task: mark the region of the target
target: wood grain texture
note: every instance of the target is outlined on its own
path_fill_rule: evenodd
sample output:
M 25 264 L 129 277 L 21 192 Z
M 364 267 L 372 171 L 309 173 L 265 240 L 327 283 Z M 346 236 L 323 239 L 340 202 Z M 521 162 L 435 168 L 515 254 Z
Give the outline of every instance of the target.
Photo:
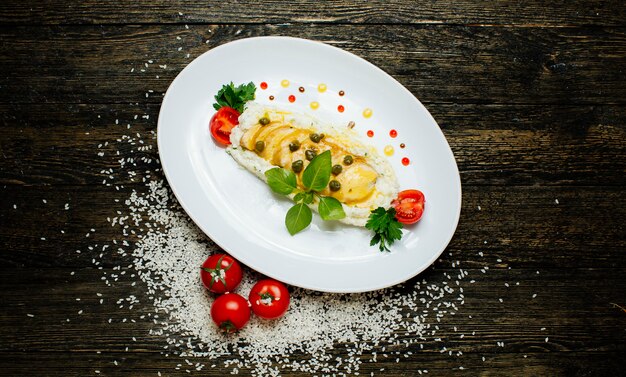
M 620 186 L 625 184 L 626 160 L 626 107 L 621 105 L 583 106 L 448 104 L 429 104 L 428 108 L 440 125 L 455 155 L 464 185 L 538 185 L 592 186 L 600 182 L 604 186 Z M 126 184 L 141 182 L 147 171 L 157 168 L 158 154 L 155 135 L 159 106 L 151 104 L 132 106 L 120 104 L 109 105 L 87 104 L 0 104 L 0 150 L 3 158 L 0 162 L 0 184 L 40 185 L 49 184 L 100 184 L 104 181 Z M 136 166 L 119 169 L 121 156 L 129 156 L 132 152 L 136 158 Z M 137 154 L 137 148 L 146 146 L 152 148 Z
M 463 261 L 465 267 L 474 268 L 499 264 L 503 267 L 528 268 L 620 268 L 626 265 L 624 226 L 626 222 L 626 195 L 621 187 L 587 187 L 583 188 L 512 186 L 465 186 L 463 194 L 463 204 L 461 218 L 455 236 L 446 251 Z M 4 265 L 57 266 L 83 267 L 92 265 L 90 253 L 78 255 L 75 250 L 87 251 L 87 247 L 96 244 L 100 246 L 124 239 L 120 226 L 112 227 L 107 219 L 129 212 L 124 202 L 134 190 L 141 192 L 148 191 L 142 184 L 119 188 L 100 186 L 63 186 L 25 187 L 12 185 L 0 189 L 4 202 L 0 210 L 0 220 L 4 225 L 0 231 L 0 241 L 4 246 L 0 253 L 0 257 Z M 110 267 L 131 261 L 112 253 L 101 264 Z M 131 235 L 128 239 L 134 242 L 137 238 Z M 69 210 L 64 210 L 65 203 L 69 203 Z
M 559 375 L 567 375 L 574 370 L 617 372 L 620 365 L 614 358 L 625 349 L 626 333 L 613 330 L 626 324 L 626 316 L 609 303 L 620 299 L 626 286 L 622 271 L 608 271 L 595 269 L 543 270 L 537 276 L 533 270 L 500 268 L 491 270 L 484 275 L 478 270 L 469 269 L 469 278 L 477 277 L 476 283 L 463 282 L 468 299 L 462 307 L 462 314 L 445 317 L 437 333 L 450 351 L 463 353 L 463 357 L 441 353 L 441 342 L 430 340 L 423 342 L 424 347 L 389 347 L 387 353 L 412 351 L 416 356 L 397 365 L 394 354 L 385 359 L 379 349 L 380 363 L 365 363 L 363 371 L 388 369 L 388 375 L 400 375 L 405 368 L 428 369 L 438 375 L 460 366 L 470 370 L 497 370 L 501 373 L 519 373 L 527 368 Z M 0 296 L 8 312 L 0 326 L 0 363 L 10 355 L 21 359 L 31 354 L 47 366 L 47 358 L 57 357 L 72 365 L 70 373 L 85 373 L 88 368 L 103 369 L 116 376 L 132 370 L 136 373 L 172 369 L 184 360 L 173 356 L 165 357 L 161 337 L 149 335 L 149 330 L 156 327 L 149 316 L 153 311 L 141 284 L 131 286 L 129 279 L 124 279 L 107 288 L 99 279 L 103 271 L 88 268 L 78 269 L 72 276 L 67 269 L 49 268 L 37 269 L 37 275 L 30 275 L 20 268 L 2 268 L 3 289 Z M 420 277 L 434 283 L 442 281 L 442 273 L 457 273 L 457 270 L 430 268 Z M 132 310 L 119 308 L 116 299 L 133 294 L 141 300 Z M 330 354 L 347 357 L 339 344 Z M 219 363 L 200 358 L 190 358 L 191 362 Z M 23 361 L 11 366 L 16 371 L 24 369 Z M 116 368 L 111 364 L 114 359 L 123 365 Z M 51 366 L 50 374 L 55 375 L 60 372 Z M 502 286 L 503 281 L 511 282 L 511 288 Z M 411 337 L 401 332 L 400 340 Z M 498 346 L 497 342 L 506 342 L 504 348 Z
M 163 94 L 176 73 L 197 56 L 211 48 L 233 40 L 251 36 L 282 35 L 309 38 L 343 48 L 374 63 L 397 79 L 425 103 L 496 103 L 551 104 L 626 104 L 626 39 L 622 28 L 525 28 L 429 25 L 418 26 L 378 25 L 374 27 L 358 25 L 335 26 L 331 25 L 192 25 L 187 29 L 179 25 L 146 25 L 142 26 L 88 26 L 16 27 L 0 29 L 0 64 L 6 68 L 0 77 L 0 102 L 9 103 L 160 103 Z
M 135 1 L 125 0 L 110 3 L 93 0 L 70 2 L 58 0 L 34 1 L 5 0 L 0 8 L 0 22 L 6 24 L 37 24 L 168 23 L 231 23 L 235 20 L 242 23 L 319 23 L 416 24 L 425 23 L 539 25 L 545 26 L 578 25 L 605 25 L 624 26 L 626 15 L 623 3 L 617 0 L 601 1 L 586 1 L 576 0 L 553 3 L 547 3 L 537 0 L 518 2 L 511 0 L 490 1 L 486 0 L 477 1 L 465 0 L 456 1 L 418 2 L 397 0 L 387 1 L 341 1 L 319 2 L 303 0 L 284 2 L 274 0 L 261 2 L 249 0 L 233 2 L 196 2 L 188 0 L 179 0 L 157 3 L 146 0 Z
M 4 0 L 0 5 L 0 298 L 0 375 L 73 376 L 98 375 L 123 376 L 189 375 L 185 360 L 165 353 L 165 338 L 151 334 L 153 308 L 143 283 L 129 273 L 108 288 L 99 278 L 133 262 L 131 256 L 101 251 L 104 245 L 127 239 L 131 250 L 138 236 L 123 237 L 121 227 L 112 227 L 106 219 L 128 211 L 124 202 L 133 191 L 146 192 L 144 180 L 162 180 L 154 135 L 161 100 L 171 81 L 193 58 L 223 43 L 250 36 L 282 35 L 314 39 L 342 48 L 372 62 L 395 77 L 426 105 L 441 127 L 457 159 L 463 185 L 463 206 L 458 231 L 438 261 L 399 290 L 408 294 L 417 278 L 442 284 L 446 274 L 458 274 L 457 262 L 470 275 L 460 283 L 466 299 L 458 314 L 447 316 L 436 333 L 443 341 L 427 340 L 423 347 L 392 348 L 401 353 L 362 364 L 359 375 L 412 376 L 427 368 L 430 376 L 466 375 L 617 376 L 626 371 L 626 313 L 611 303 L 626 306 L 626 228 L 626 8 L 620 0 L 601 0 L 548 3 L 532 0 L 415 2 L 411 1 L 253 2 L 127 1 Z M 223 376 L 232 371 L 222 365 L 229 357 L 217 360 L 189 359 L 208 364 L 200 375 Z M 141 299 L 132 310 L 115 302 L 131 294 Z M 351 356 L 338 344 L 329 354 L 347 359 Z M 305 360 L 311 356 L 297 352 L 292 359 Z M 401 340 L 411 339 L 415 334 L 397 333 Z M 136 158 L 120 169 L 120 159 Z M 454 355 L 441 351 L 443 342 Z M 283 376 L 305 376 L 286 371 Z M 206 238 L 207 249 L 216 247 Z
M 467 353 L 499 352 L 524 353 L 542 353 L 554 351 L 579 352 L 613 352 L 625 350 L 626 333 L 613 331 L 615 327 L 626 324 L 626 317 L 609 303 L 619 300 L 626 286 L 619 270 L 610 271 L 598 269 L 569 269 L 541 270 L 541 274 L 535 274 L 535 270 L 495 268 L 484 274 L 478 269 L 468 269 L 469 276 L 461 285 L 468 297 L 462 307 L 462 315 L 448 315 L 440 324 L 431 317 L 432 325 L 439 324 L 440 328 L 436 333 L 451 350 Z M 99 279 L 104 272 L 111 274 L 119 270 L 86 268 L 73 270 L 74 276 L 66 268 L 41 268 L 36 276 L 29 276 L 20 268 L 2 268 L 3 284 L 7 288 L 1 295 L 5 306 L 12 311 L 4 318 L 1 351 L 70 351 L 85 352 L 95 348 L 104 352 L 121 351 L 130 344 L 138 352 L 160 353 L 164 348 L 158 342 L 159 336 L 149 334 L 150 329 L 159 329 L 151 315 L 154 311 L 143 283 L 131 285 L 132 278 L 122 277 L 109 288 Z M 458 270 L 452 269 L 431 268 L 418 278 L 437 284 L 447 279 L 442 274 L 458 274 Z M 441 353 L 441 342 L 431 339 L 424 341 L 423 353 Z M 138 297 L 140 302 L 130 311 L 127 304 L 120 308 L 117 299 L 132 295 Z M 56 334 L 63 334 L 64 342 L 48 341 Z M 507 349 L 498 351 L 497 341 L 505 341 Z M 400 340 L 414 336 L 399 330 Z M 91 343 L 84 343 L 84 337 L 91 331 Z M 522 312 L 515 303 L 524 303 L 526 309 Z M 511 287 L 505 287 L 501 281 L 510 281 Z M 472 277 L 478 279 L 472 285 L 468 282 Z M 404 290 L 411 290 L 411 279 Z M 159 320 L 170 321 L 165 314 Z M 109 331 L 119 326 L 123 331 Z M 526 328 L 524 332 L 515 331 L 522 327 Z M 17 328 L 12 334 L 8 328 Z M 134 270 L 123 268 L 130 274 Z M 589 308 L 595 309 L 590 315 Z
M 613 352 L 565 352 L 557 354 L 553 353 L 524 355 L 507 353 L 473 354 L 464 355 L 462 360 L 442 355 L 427 353 L 412 356 L 416 361 L 396 363 L 395 359 L 363 364 L 359 371 L 361 376 L 368 376 L 372 373 L 389 377 L 402 377 L 419 375 L 418 370 L 429 370 L 427 376 L 441 376 L 458 375 L 465 376 L 486 375 L 525 376 L 529 375 L 562 377 L 581 376 L 602 376 L 619 375 L 621 366 L 619 360 L 620 354 Z M 7 365 L 2 370 L 8 375 L 19 375 L 25 371 L 40 375 L 66 377 L 81 377 L 89 375 L 112 376 L 157 376 L 157 372 L 161 372 L 163 376 L 188 376 L 187 369 L 192 375 L 213 376 L 221 377 L 230 375 L 232 368 L 220 368 L 218 360 L 214 369 L 210 364 L 200 372 L 191 373 L 194 369 L 185 363 L 185 359 L 141 352 L 104 352 L 97 355 L 96 351 L 86 352 L 0 352 L 0 365 Z M 303 377 L 311 374 L 286 371 L 282 371 L 281 377 Z M 238 375 L 249 376 L 249 371 L 243 370 Z M 195 363 L 201 360 L 189 359 Z M 37 361 L 33 362 L 35 356 Z

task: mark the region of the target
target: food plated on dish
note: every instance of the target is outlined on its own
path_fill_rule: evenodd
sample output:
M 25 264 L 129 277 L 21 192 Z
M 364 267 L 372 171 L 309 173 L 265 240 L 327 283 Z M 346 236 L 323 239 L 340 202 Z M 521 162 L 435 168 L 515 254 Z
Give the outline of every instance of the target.
M 320 195 L 335 198 L 341 203 L 346 216 L 337 221 L 358 226 L 365 226 L 371 211 L 380 206 L 388 207 L 399 191 L 399 185 L 391 165 L 371 146 L 363 144 L 357 134 L 345 125 L 343 129 L 324 123 L 309 115 L 289 111 L 276 107 L 249 102 L 239 120 L 239 126 L 234 128 L 231 135 L 231 144 L 227 150 L 236 161 L 263 180 L 268 181 L 265 172 L 276 167 L 292 171 L 296 176 L 298 189 L 305 190 L 302 179 L 304 172 L 314 158 L 326 151 L 330 151 L 331 163 L 331 175 L 328 184 L 319 191 Z M 317 204 L 318 199 L 314 198 L 313 204 Z M 293 192 L 290 197 L 297 195 Z
M 383 288 L 402 282 L 424 270 L 441 254 L 450 240 L 458 223 L 461 203 L 460 179 L 453 154 L 440 128 L 424 106 L 400 83 L 379 68 L 361 58 L 339 48 L 315 41 L 284 37 L 258 37 L 241 39 L 213 48 L 195 59 L 173 81 L 164 97 L 159 116 L 157 136 L 160 160 L 173 193 L 186 213 L 214 243 L 244 264 L 265 275 L 299 287 L 329 292 L 360 292 Z M 272 165 L 265 182 L 235 161 L 224 144 L 217 142 L 215 136 L 229 143 L 232 129 L 239 127 L 239 117 L 245 113 L 245 102 L 252 102 L 278 110 L 313 116 L 321 124 L 343 130 L 352 121 L 360 143 L 375 148 L 380 156 L 388 161 L 394 171 L 400 190 L 393 203 L 373 209 L 374 219 L 363 227 L 344 223 L 338 218 L 350 215 L 340 201 L 341 212 L 334 204 L 334 197 L 304 177 L 313 165 L 323 173 L 321 181 L 326 188 L 333 179 L 346 186 L 340 179 L 345 169 L 336 177 L 331 170 L 338 162 L 322 150 L 310 161 L 303 159 L 303 172 L 297 173 L 285 166 Z M 400 224 L 396 218 L 405 212 L 404 222 L 417 214 L 412 208 L 423 199 L 421 193 L 426 197 L 428 207 L 416 225 Z M 230 99 L 242 95 L 247 100 L 230 106 L 222 103 L 217 110 L 210 108 L 219 92 Z M 222 92 L 223 86 L 232 81 L 234 86 Z M 381 246 L 393 252 L 377 253 Z M 287 227 L 287 218 L 292 226 L 291 233 Z M 211 122 L 211 132 L 206 131 Z
M 286 214 L 285 223 L 288 232 L 293 235 L 305 229 L 311 222 L 312 215 L 311 210 L 317 211 L 323 220 L 334 220 L 351 225 L 367 228 L 375 232 L 370 244 L 379 244 L 380 251 L 388 251 L 391 244 L 402 237 L 402 224 L 413 224 L 421 218 L 424 208 L 424 196 L 419 190 L 407 190 L 419 195 L 399 195 L 399 184 L 391 164 L 372 146 L 362 141 L 358 134 L 352 130 L 354 121 L 341 126 L 320 121 L 312 115 L 289 110 L 277 106 L 260 104 L 254 101 L 256 88 L 253 82 L 236 86 L 232 83 L 223 86 L 216 95 L 214 107 L 217 111 L 211 119 L 209 128 L 216 143 L 227 145 L 226 151 L 242 166 L 268 184 L 274 193 L 286 195 L 296 203 Z

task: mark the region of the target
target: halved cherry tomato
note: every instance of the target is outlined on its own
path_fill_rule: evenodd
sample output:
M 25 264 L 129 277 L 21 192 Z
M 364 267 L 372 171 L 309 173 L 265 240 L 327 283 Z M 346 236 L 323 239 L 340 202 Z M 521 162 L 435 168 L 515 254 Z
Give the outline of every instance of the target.
M 220 294 L 234 290 L 239 284 L 241 282 L 243 273 L 240 264 L 233 258 L 226 254 L 213 254 L 204 262 L 201 268 L 201 278 L 204 285 L 209 291 Z
M 213 116 L 210 121 L 210 130 L 214 139 L 220 143 L 226 145 L 230 145 L 230 135 L 232 128 L 239 124 L 238 118 L 240 114 L 235 109 L 225 106 L 219 109 Z
M 393 200 L 391 204 L 396 209 L 396 219 L 403 224 L 413 224 L 420 220 L 423 214 L 425 201 L 423 193 L 418 190 L 404 190 L 399 193 L 397 199 Z
M 234 332 L 242 328 L 250 320 L 250 308 L 247 300 L 238 294 L 234 293 L 227 293 L 218 297 L 217 297 L 211 307 L 211 316 L 213 320 L 219 328 L 226 332 Z
M 278 281 L 271 279 L 265 279 L 256 283 L 252 288 L 249 295 L 249 300 L 253 312 L 258 316 L 265 319 L 275 319 L 280 317 L 285 314 L 289 306 L 290 300 L 289 292 L 285 285 Z

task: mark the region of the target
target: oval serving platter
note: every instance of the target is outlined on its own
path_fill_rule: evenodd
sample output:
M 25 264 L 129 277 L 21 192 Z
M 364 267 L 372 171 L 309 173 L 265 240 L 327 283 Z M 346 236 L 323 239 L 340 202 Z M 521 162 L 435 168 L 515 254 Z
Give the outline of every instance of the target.
M 364 292 L 388 287 L 402 282 L 420 273 L 436 260 L 450 242 L 458 223 L 461 205 L 461 183 L 454 156 L 439 126 L 423 105 L 405 88 L 391 76 L 365 60 L 341 49 L 320 42 L 288 37 L 259 37 L 237 40 L 212 49 L 192 61 L 173 81 L 164 97 L 158 120 L 158 143 L 160 159 L 167 179 L 180 204 L 195 223 L 218 245 L 243 263 L 264 274 L 294 286 L 326 292 Z M 405 227 L 403 239 L 393 244 L 391 253 L 381 253 L 369 244 L 372 234 L 366 229 L 321 220 L 316 213 L 309 228 L 291 237 L 284 226 L 284 215 L 293 202 L 273 194 L 266 184 L 237 164 L 211 137 L 207 124 L 213 114 L 214 96 L 223 85 L 232 81 L 236 84 L 253 82 L 257 85 L 256 101 L 308 113 L 322 120 L 342 125 L 355 122 L 354 130 L 383 154 L 384 148 L 393 153 L 388 158 L 397 175 L 401 190 L 416 188 L 425 193 L 426 205 L 423 217 L 417 224 Z M 259 87 L 262 82 L 268 84 L 264 90 Z

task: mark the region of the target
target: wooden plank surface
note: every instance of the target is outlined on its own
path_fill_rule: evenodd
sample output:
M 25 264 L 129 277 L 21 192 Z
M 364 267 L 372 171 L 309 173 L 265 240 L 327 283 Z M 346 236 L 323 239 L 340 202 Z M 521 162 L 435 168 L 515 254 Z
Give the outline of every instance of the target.
M 534 372 L 565 376 L 571 373 L 612 373 L 620 368 L 619 355 L 626 350 L 625 334 L 614 329 L 624 324 L 623 313 L 609 304 L 622 298 L 626 283 L 615 271 L 607 277 L 607 271 L 595 269 L 566 269 L 544 270 L 532 281 L 527 280 L 534 270 L 500 268 L 483 275 L 479 270 L 468 269 L 470 277 L 481 275 L 475 284 L 465 286 L 468 299 L 462 307 L 463 316 L 458 315 L 442 324 L 437 334 L 454 353 L 463 352 L 463 358 L 441 353 L 441 342 L 430 340 L 422 342 L 424 349 L 415 345 L 401 350 L 417 354 L 410 362 L 395 364 L 395 357 L 385 358 L 376 363 L 364 363 L 361 373 L 385 369 L 384 375 L 404 376 L 407 369 L 421 369 L 427 366 L 430 373 L 444 375 L 463 366 L 466 375 L 473 375 L 479 371 L 518 375 Z M 139 317 L 153 312 L 150 304 L 140 302 L 132 311 L 119 309 L 116 300 L 123 295 L 147 296 L 142 285 L 131 286 L 129 281 L 116 282 L 113 288 L 105 286 L 99 279 L 103 271 L 87 268 L 77 270 L 71 276 L 67 269 L 51 268 L 36 269 L 37 275 L 28 274 L 21 268 L 2 269 L 1 276 L 4 289 L 0 296 L 8 313 L 0 326 L 0 364 L 15 359 L 8 368 L 16 373 L 25 370 L 27 357 L 34 357 L 43 364 L 32 369 L 46 375 L 58 375 L 63 369 L 48 364 L 54 359 L 72 366 L 67 375 L 82 375 L 97 370 L 114 375 L 137 374 L 160 371 L 176 374 L 176 366 L 182 363 L 181 373 L 189 368 L 180 357 L 164 356 L 163 343 L 159 336 L 147 334 L 154 326 L 150 318 Z M 456 273 L 456 270 L 430 268 L 422 277 L 436 284 L 444 272 Z M 500 282 L 522 280 L 522 285 L 505 288 Z M 338 345 L 331 353 L 335 357 L 347 357 Z M 219 375 L 225 371 L 219 368 L 211 373 L 207 365 L 209 375 Z M 287 376 L 298 376 L 307 374 L 285 372 Z M 223 359 L 201 362 L 219 364 Z M 504 297 L 504 302 L 499 302 L 495 297 Z M 500 347 L 497 342 L 505 342 L 506 347 Z M 104 296 L 96 296 L 96 292 L 104 292 Z M 523 310 L 517 305 L 524 301 Z
M 459 261 L 470 277 L 463 283 L 464 303 L 457 314 L 446 319 L 437 332 L 447 347 L 463 355 L 441 352 L 441 343 L 433 338 L 398 351 L 414 353 L 398 363 L 391 357 L 361 364 L 360 375 L 406 376 L 428 369 L 430 375 L 491 375 L 620 376 L 626 368 L 626 313 L 614 303 L 626 308 L 626 230 L 626 191 L 626 8 L 621 1 L 518 2 L 514 1 L 375 2 L 226 2 L 64 1 L 7 0 L 0 4 L 0 303 L 0 374 L 9 376 L 186 375 L 191 368 L 181 358 L 164 353 L 165 338 L 148 333 L 153 324 L 145 315 L 154 310 L 143 283 L 124 278 L 107 288 L 99 278 L 133 262 L 130 256 L 112 253 L 95 256 L 88 248 L 123 239 L 120 227 L 112 227 L 106 218 L 128 210 L 124 202 L 132 191 L 145 192 L 144 180 L 161 180 L 155 137 L 160 102 L 171 80 L 194 58 L 213 47 L 240 38 L 269 35 L 296 36 L 325 42 L 361 56 L 394 76 L 426 105 L 441 127 L 457 159 L 463 185 L 463 206 L 458 231 L 439 260 L 417 278 L 441 284 Z M 216 361 L 193 359 L 207 364 L 201 375 L 224 376 L 233 370 L 222 365 L 227 356 Z M 133 310 L 118 307 L 116 300 L 132 293 L 141 300 Z M 347 359 L 351 356 L 338 344 L 330 355 Z M 133 156 L 137 165 L 120 168 L 119 159 Z M 292 358 L 304 361 L 310 356 L 297 351 Z M 151 149 L 137 153 L 139 139 Z M 400 291 L 410 293 L 413 279 Z M 308 375 L 284 370 L 284 376 Z M 407 341 L 414 335 L 398 334 Z
M 626 107 L 619 105 L 583 106 L 448 104 L 429 104 L 428 108 L 440 125 L 455 155 L 464 185 L 544 185 L 593 186 L 600 182 L 604 186 L 619 186 L 625 183 L 626 155 L 624 144 L 626 132 L 623 121 L 626 115 Z M 111 175 L 102 170 L 115 169 L 114 178 L 118 185 L 142 181 L 147 169 L 155 168 L 158 155 L 153 124 L 158 117 L 159 106 L 155 104 L 132 106 L 121 104 L 0 104 L 0 139 L 3 157 L 16 163 L 0 165 L 0 184 L 14 183 L 25 185 L 62 184 L 100 184 Z M 118 140 L 124 135 L 137 139 L 138 132 L 144 145 L 153 148 L 138 155 L 153 160 L 149 164 L 137 159 L 136 176 L 130 177 L 127 169 L 118 172 L 120 156 L 116 153 L 128 154 L 137 149 L 130 139 Z
M 274 0 L 261 2 L 248 0 L 233 2 L 197 2 L 186 0 L 179 0 L 156 3 L 145 0 L 136 1 L 124 0 L 113 3 L 90 0 L 73 3 L 59 0 L 28 1 L 6 0 L 0 10 L 0 22 L 7 24 L 93 24 L 114 23 L 123 24 L 134 23 L 231 23 L 235 22 L 272 24 L 281 23 L 315 23 L 350 24 L 354 23 L 389 24 L 449 23 L 460 24 L 496 24 L 558 26 L 563 25 L 604 25 L 625 26 L 626 10 L 620 0 L 601 0 L 587 1 L 577 0 L 548 3 L 537 0 L 521 2 L 510 0 L 489 1 L 485 0 L 478 1 L 464 0 L 457 1 L 417 2 L 399 0 L 358 2 L 348 1 L 315 2 L 303 0 L 284 2 Z
M 475 268 L 499 264 L 503 267 L 542 268 L 621 268 L 626 264 L 624 228 L 626 221 L 626 195 L 622 187 L 556 187 L 552 188 L 524 186 L 465 186 L 460 224 L 447 250 L 463 261 L 463 266 Z M 0 253 L 3 264 L 14 265 L 83 267 L 91 265 L 91 253 L 84 255 L 76 254 L 75 250 L 84 250 L 95 243 L 101 246 L 123 238 L 120 226 L 112 227 L 106 219 L 130 212 L 124 202 L 134 190 L 141 192 L 147 191 L 141 184 L 136 184 L 118 189 L 101 186 L 23 186 L 11 185 L 0 189 L 5 202 L 0 212 L 0 221 L 4 224 L 0 232 L 0 240 L 4 246 Z M 131 262 L 113 254 L 110 259 L 103 259 L 102 266 L 118 266 L 122 261 Z M 63 210 L 67 202 L 70 210 Z M 128 239 L 132 241 L 137 239 L 131 235 Z M 443 264 L 449 265 L 449 261 L 445 258 Z M 91 227 L 98 230 L 90 233 Z
M 476 278 L 475 284 L 464 281 L 462 285 L 467 298 L 459 314 L 446 319 L 437 332 L 448 348 L 465 353 L 543 353 L 552 351 L 575 352 L 615 352 L 626 349 L 624 333 L 613 330 L 624 322 L 623 314 L 610 303 L 621 300 L 626 284 L 620 275 L 626 270 L 591 269 L 585 268 L 542 269 L 538 275 L 535 269 L 514 268 L 510 270 L 505 266 L 483 273 L 478 269 L 467 268 L 469 279 Z M 100 279 L 104 272 L 111 273 L 118 271 L 109 268 L 102 270 L 86 267 L 69 270 L 61 267 L 36 268 L 37 275 L 24 274 L 25 268 L 6 268 L 1 269 L 3 286 L 7 288 L 0 295 L 6 308 L 10 309 L 0 326 L 0 351 L 17 350 L 39 352 L 45 351 L 56 352 L 66 351 L 86 352 L 95 349 L 105 352 L 123 351 L 130 343 L 137 352 L 159 353 L 163 350 L 159 336 L 148 334 L 151 328 L 158 328 L 151 317 L 140 317 L 154 312 L 144 284 L 131 285 L 132 279 L 124 277 L 109 287 Z M 408 290 L 416 280 L 425 279 L 434 284 L 440 283 L 446 279 L 443 274 L 458 274 L 458 270 L 449 268 L 450 258 L 444 257 L 449 266 L 431 268 L 420 277 L 410 280 L 406 285 Z M 431 339 L 422 341 L 424 353 L 440 353 L 442 343 Z M 117 299 L 133 295 L 139 298 L 132 311 L 126 305 L 120 310 Z M 503 341 L 507 344 L 503 350 L 496 341 Z M 517 304 L 523 302 L 525 307 L 522 311 Z M 398 335 L 406 338 L 406 333 L 398 331 Z M 510 287 L 504 286 L 503 281 L 511 282 Z M 85 335 L 90 337 L 90 342 L 84 342 Z M 129 274 L 134 270 L 125 268 Z
M 535 28 L 427 25 L 421 26 L 383 25 L 346 25 L 339 28 L 333 25 L 190 25 L 188 30 L 181 25 L 83 26 L 17 27 L 0 29 L 0 64 L 9 68 L 0 78 L 0 103 L 159 103 L 170 82 L 180 70 L 194 58 L 209 49 L 229 41 L 247 37 L 273 35 L 301 37 L 329 43 L 361 56 L 385 70 L 409 89 L 424 103 L 506 103 L 529 104 L 626 104 L 626 39 L 623 28 Z
M 557 360 L 554 353 L 536 354 L 524 358 L 517 354 L 506 353 L 488 354 L 483 362 L 481 355 L 468 354 L 461 363 L 451 358 L 445 358 L 429 353 L 415 356 L 416 363 L 395 363 L 395 359 L 390 361 L 386 360 L 375 363 L 364 363 L 360 370 L 360 376 L 372 374 L 399 377 L 419 375 L 418 371 L 428 365 L 428 375 L 442 376 L 453 375 L 471 376 L 480 375 L 512 375 L 517 376 L 536 375 L 561 377 L 596 375 L 600 376 L 613 375 L 620 369 L 619 353 L 611 352 L 562 352 Z M 68 353 L 56 352 L 38 352 L 34 354 L 41 363 L 33 363 L 33 352 L 13 352 L 0 353 L 0 363 L 7 366 L 3 371 L 8 375 L 18 375 L 26 370 L 48 376 L 81 377 L 88 375 L 113 376 L 156 376 L 160 370 L 163 376 L 168 375 L 186 376 L 195 369 L 186 365 L 178 358 L 135 352 L 108 352 L 97 354 L 93 351 Z M 230 374 L 231 370 L 213 369 L 209 366 L 200 373 L 195 371 L 195 375 L 223 377 Z M 287 371 L 282 376 L 289 377 L 306 375 Z M 247 371 L 242 371 L 238 375 L 246 375 Z M 67 369 L 66 365 L 73 365 L 72 369 Z

